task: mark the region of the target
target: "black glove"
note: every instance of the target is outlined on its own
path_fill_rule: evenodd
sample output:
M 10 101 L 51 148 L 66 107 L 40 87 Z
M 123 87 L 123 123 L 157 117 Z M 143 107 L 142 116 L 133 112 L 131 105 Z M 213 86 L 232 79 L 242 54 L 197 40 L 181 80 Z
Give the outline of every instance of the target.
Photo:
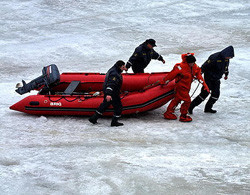
M 128 69 L 132 66 L 131 65 L 128 61 L 126 64 L 126 68 Z
M 161 56 L 157 59 L 160 61 L 164 61 L 163 57 Z

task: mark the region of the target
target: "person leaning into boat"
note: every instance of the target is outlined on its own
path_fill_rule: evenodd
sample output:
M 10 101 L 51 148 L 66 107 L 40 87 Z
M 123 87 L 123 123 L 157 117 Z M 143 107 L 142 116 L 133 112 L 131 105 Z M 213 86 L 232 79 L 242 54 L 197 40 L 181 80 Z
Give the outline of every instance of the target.
M 182 122 L 188 122 L 193 121 L 191 117 L 187 115 L 189 106 L 190 106 L 191 100 L 189 93 L 193 79 L 198 79 L 199 82 L 203 84 L 205 90 L 209 93 L 209 89 L 205 82 L 204 82 L 203 78 L 201 74 L 201 69 L 195 64 L 196 58 L 195 58 L 193 53 L 189 53 L 185 54 L 182 54 L 182 62 L 175 65 L 173 69 L 161 82 L 161 84 L 166 84 L 170 82 L 171 80 L 175 79 L 176 84 L 175 87 L 175 95 L 173 99 L 167 108 L 167 110 L 164 114 L 164 118 L 166 119 L 173 120 L 177 119 L 177 117 L 174 113 L 177 106 L 182 100 L 183 102 L 180 109 L 181 115 L 179 119 Z
M 114 109 L 114 115 L 112 119 L 111 126 L 121 126 L 124 124 L 117 121 L 121 117 L 122 109 L 122 105 L 120 97 L 120 90 L 122 85 L 122 81 L 123 81 L 121 73 L 124 71 L 122 70 L 127 70 L 125 66 L 125 62 L 124 62 L 120 60 L 116 62 L 114 66 L 109 69 L 106 75 L 103 87 L 104 96 L 104 100 L 96 111 L 94 115 L 89 118 L 89 121 L 94 124 L 96 124 L 99 117 L 101 117 L 103 112 L 112 104 L 112 105 Z
M 229 64 L 229 59 L 233 58 L 234 56 L 234 50 L 233 46 L 229 46 L 220 52 L 215 53 L 211 55 L 210 56 L 202 66 L 201 68 L 204 75 L 205 82 L 206 82 L 208 86 L 211 91 L 211 95 L 205 106 L 204 112 L 209 113 L 216 113 L 217 111 L 212 109 L 212 108 L 214 104 L 218 99 L 220 95 L 220 80 L 222 77 L 224 73 L 225 75 L 224 79 L 227 80 L 229 72 L 228 68 Z M 200 94 L 192 101 L 188 111 L 191 115 L 193 113 L 193 109 L 206 99 L 209 94 L 203 87 Z
M 156 52 L 153 48 L 154 47 L 156 47 L 156 41 L 153 39 L 147 39 L 146 41 L 137 47 L 132 55 L 126 64 L 126 68 L 129 69 L 131 66 L 134 73 L 144 73 L 144 70 L 150 62 L 152 58 L 163 62 L 164 64 L 165 62 L 165 61 L 161 55 Z

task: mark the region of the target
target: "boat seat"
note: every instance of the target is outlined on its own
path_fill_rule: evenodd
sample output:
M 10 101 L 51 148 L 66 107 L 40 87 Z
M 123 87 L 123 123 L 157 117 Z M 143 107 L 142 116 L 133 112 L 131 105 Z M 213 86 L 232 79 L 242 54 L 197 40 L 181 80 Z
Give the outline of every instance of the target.
M 63 93 L 63 95 L 72 95 L 74 91 L 77 87 L 79 85 L 80 81 L 72 81 Z

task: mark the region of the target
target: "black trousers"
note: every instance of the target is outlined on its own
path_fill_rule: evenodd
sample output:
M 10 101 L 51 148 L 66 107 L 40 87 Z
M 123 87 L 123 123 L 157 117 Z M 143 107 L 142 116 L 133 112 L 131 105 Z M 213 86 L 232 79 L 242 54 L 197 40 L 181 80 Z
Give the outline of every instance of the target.
M 116 117 L 120 117 L 122 112 L 122 105 L 120 97 L 120 94 L 110 96 L 112 97 L 112 100 L 108 102 L 107 103 L 106 96 L 107 96 L 105 93 L 104 98 L 103 102 L 100 105 L 97 110 L 97 113 L 101 114 L 106 111 L 107 108 L 111 105 L 113 106 L 114 110 L 114 116 Z
M 132 69 L 134 73 L 144 73 L 144 69 L 135 65 L 131 67 L 133 68 Z
M 210 90 L 211 94 L 211 95 L 208 101 L 205 106 L 205 111 L 210 111 L 208 110 L 212 109 L 213 105 L 218 99 L 220 95 L 220 80 L 212 80 L 205 75 L 204 78 L 204 79 Z M 199 105 L 200 103 L 206 99 L 209 94 L 206 90 L 205 91 L 203 86 L 200 93 L 200 94 L 191 102 L 189 110 L 191 109 L 191 113 L 193 109 L 193 108 Z
M 206 76 L 205 74 L 204 79 L 209 88 L 211 92 L 211 98 L 215 99 L 213 100 L 218 100 L 218 99 L 220 95 L 220 82 L 221 84 L 220 80 L 212 80 L 206 77 Z M 204 87 L 202 87 L 201 92 L 199 95 L 204 101 L 209 94 L 205 89 L 204 91 Z
M 205 74 L 204 77 L 204 79 L 210 90 L 211 94 L 211 95 L 205 106 L 205 113 L 207 110 L 207 112 L 211 111 L 212 108 L 214 104 L 218 99 L 220 95 L 220 80 L 213 80 Z M 206 90 L 205 91 L 203 86 L 200 93 L 200 94 L 192 101 L 189 108 L 189 111 L 192 115 L 192 111 L 194 108 L 195 107 L 202 103 L 208 96 L 209 94 Z

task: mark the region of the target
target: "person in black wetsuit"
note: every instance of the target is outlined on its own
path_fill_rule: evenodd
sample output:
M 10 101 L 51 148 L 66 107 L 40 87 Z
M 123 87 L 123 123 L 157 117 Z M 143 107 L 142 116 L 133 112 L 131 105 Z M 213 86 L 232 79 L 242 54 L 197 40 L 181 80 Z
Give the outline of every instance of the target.
M 147 39 L 146 41 L 137 47 L 132 55 L 126 64 L 126 68 L 129 69 L 131 66 L 134 73 L 144 73 L 144 70 L 150 62 L 152 58 L 153 59 L 158 60 L 163 62 L 164 64 L 165 62 L 165 61 L 161 55 L 156 52 L 153 48 L 154 47 L 156 47 L 156 41 L 153 39 Z
M 112 105 L 114 109 L 114 115 L 112 119 L 111 126 L 121 126 L 124 124 L 117 121 L 121 117 L 122 109 L 122 105 L 120 97 L 120 90 L 122 85 L 122 81 L 123 81 L 121 73 L 124 71 L 122 70 L 127 70 L 125 66 L 125 62 L 119 60 L 109 69 L 106 75 L 103 87 L 104 97 L 104 99 L 96 111 L 95 114 L 90 117 L 89 120 L 92 124 L 96 124 L 99 117 L 101 117 L 103 112 L 112 104 Z
M 201 68 L 203 73 L 204 73 L 204 79 L 209 88 L 211 92 L 211 95 L 208 101 L 205 106 L 204 112 L 209 113 L 216 113 L 217 111 L 212 109 L 212 108 L 214 104 L 218 99 L 220 95 L 220 79 L 222 78 L 223 74 L 225 74 L 224 79 L 227 80 L 229 72 L 228 68 L 229 64 L 229 60 L 234 57 L 234 50 L 233 46 L 229 46 L 220 52 L 215 53 L 211 55 L 210 56 L 202 66 Z M 188 111 L 191 115 L 193 113 L 193 109 L 197 106 L 203 101 L 204 101 L 209 94 L 202 86 L 201 92 L 191 103 Z

